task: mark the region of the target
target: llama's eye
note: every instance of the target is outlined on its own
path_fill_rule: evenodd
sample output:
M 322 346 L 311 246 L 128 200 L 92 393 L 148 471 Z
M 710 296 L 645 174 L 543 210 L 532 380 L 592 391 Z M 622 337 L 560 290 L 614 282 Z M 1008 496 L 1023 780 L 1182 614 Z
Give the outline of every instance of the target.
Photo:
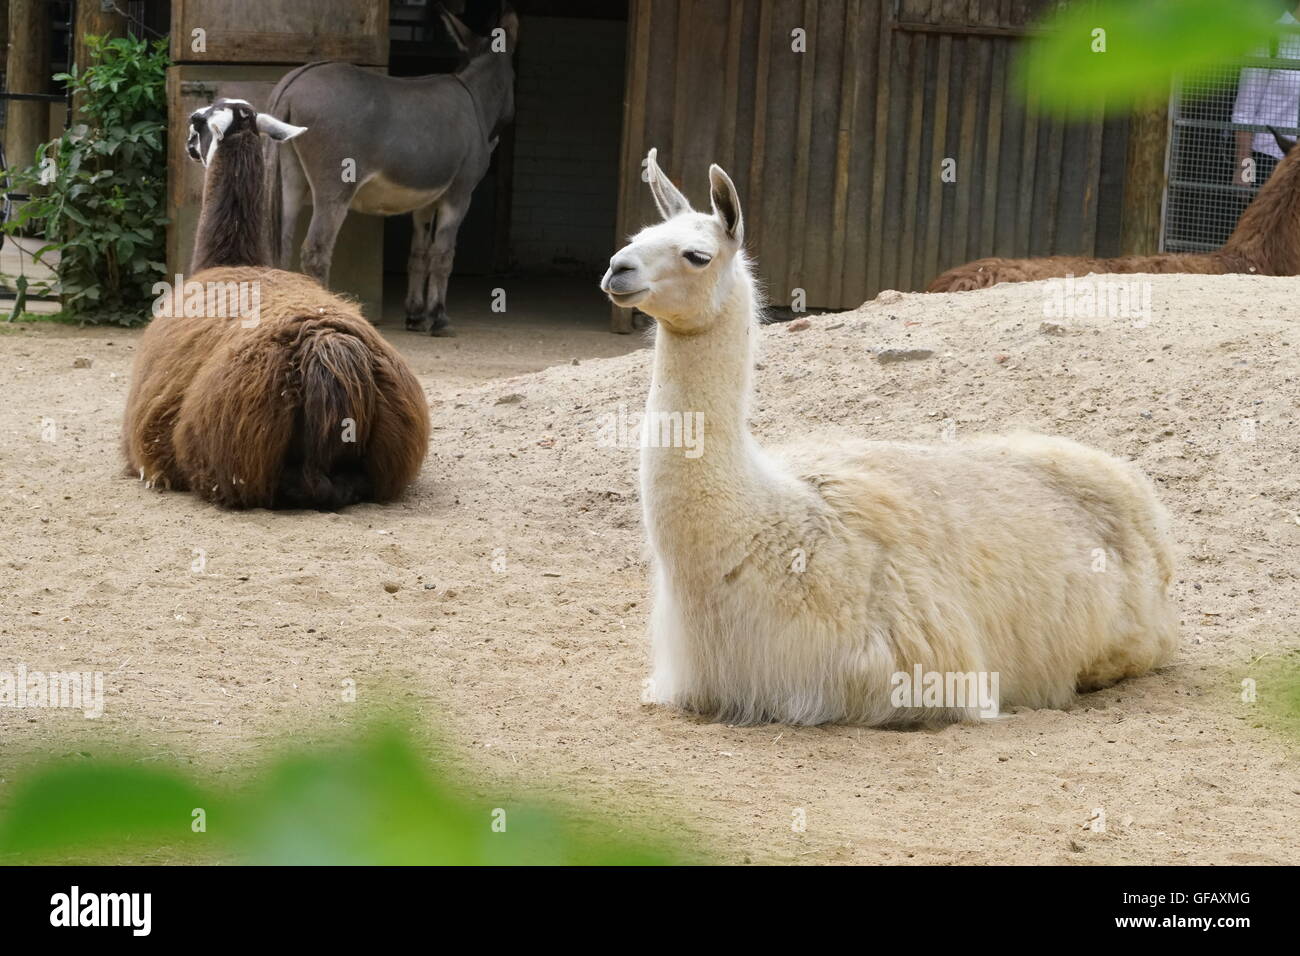
M 692 251 L 687 251 L 683 253 L 683 257 L 692 264 L 701 267 L 707 265 L 711 260 L 711 256 L 700 252 Z

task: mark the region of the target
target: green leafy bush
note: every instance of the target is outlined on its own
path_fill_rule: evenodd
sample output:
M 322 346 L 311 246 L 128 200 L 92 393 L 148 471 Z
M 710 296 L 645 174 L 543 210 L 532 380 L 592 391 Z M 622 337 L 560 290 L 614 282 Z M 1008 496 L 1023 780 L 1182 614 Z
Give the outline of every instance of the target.
M 7 233 L 42 233 L 47 242 L 35 253 L 38 259 L 55 249 L 61 254 L 57 269 L 64 314 L 83 321 L 132 325 L 148 320 L 152 286 L 165 275 L 166 175 L 166 40 L 150 43 L 142 39 L 88 37 L 91 64 L 82 71 L 54 76 L 72 89 L 86 122 L 77 124 L 38 150 L 34 167 L 11 173 L 14 191 L 32 194 L 15 219 L 4 226 Z
M 195 862 L 232 860 L 251 864 L 334 865 L 485 865 L 508 864 L 592 865 L 655 865 L 680 861 L 680 855 L 657 847 L 644 837 L 620 832 L 607 823 L 533 806 L 499 805 L 466 797 L 430 770 L 408 736 L 393 723 L 383 721 L 356 737 L 328 746 L 282 754 L 231 792 L 196 781 L 183 772 L 125 759 L 51 762 L 16 780 L 0 822 L 0 862 L 118 861 L 143 855 Z

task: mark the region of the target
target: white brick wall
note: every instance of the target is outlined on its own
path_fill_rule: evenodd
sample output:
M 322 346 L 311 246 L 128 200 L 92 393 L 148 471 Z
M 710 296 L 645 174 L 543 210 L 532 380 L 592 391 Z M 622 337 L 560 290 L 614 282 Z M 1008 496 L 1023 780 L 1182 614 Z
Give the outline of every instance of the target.
M 602 271 L 613 252 L 622 115 L 626 22 L 532 16 L 522 23 L 517 69 L 511 244 L 516 264 L 524 271 Z

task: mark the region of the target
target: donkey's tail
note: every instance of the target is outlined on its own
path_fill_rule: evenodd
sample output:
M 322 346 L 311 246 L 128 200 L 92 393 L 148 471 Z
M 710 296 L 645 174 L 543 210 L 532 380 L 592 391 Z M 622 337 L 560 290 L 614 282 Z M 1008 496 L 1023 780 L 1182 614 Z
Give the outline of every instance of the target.
M 281 475 L 276 502 L 287 506 L 332 510 L 374 498 L 375 490 L 367 472 L 365 459 L 376 412 L 377 389 L 371 349 L 355 335 L 329 326 L 316 325 L 305 328 L 295 347 L 295 362 L 299 371 L 302 400 L 291 445 Z
M 281 261 L 282 177 L 278 144 L 268 138 L 263 147 L 266 172 L 263 185 L 265 196 L 263 207 L 265 209 L 266 247 L 269 251 L 270 263 L 277 268 L 286 268 L 287 264 Z
M 264 182 L 267 238 L 272 264 L 279 269 L 287 269 L 290 264 L 283 259 L 281 247 L 283 180 L 280 149 L 296 147 L 290 144 L 283 145 L 267 137 L 263 145 L 263 154 L 266 170 Z M 307 70 L 324 64 L 329 61 L 316 61 L 293 69 L 277 83 L 268 100 L 266 112 L 286 123 L 291 123 L 292 104 L 284 102 L 284 94 L 292 83 Z

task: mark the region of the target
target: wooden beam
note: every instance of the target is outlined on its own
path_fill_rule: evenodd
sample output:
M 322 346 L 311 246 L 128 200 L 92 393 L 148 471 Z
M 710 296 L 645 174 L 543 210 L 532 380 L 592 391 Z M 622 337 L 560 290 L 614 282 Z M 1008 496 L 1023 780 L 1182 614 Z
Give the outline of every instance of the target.
M 904 140 L 909 161 L 905 164 L 903 176 L 902 216 L 905 224 L 899 229 L 896 262 L 897 287 L 909 291 L 917 286 L 918 280 L 914 275 L 918 234 L 916 218 L 918 214 L 923 175 L 932 175 L 934 170 L 922 168 L 921 151 L 925 120 L 927 45 L 924 37 L 914 36 L 910 38 L 911 75 L 899 98 L 899 106 L 903 114 Z M 929 276 L 919 280 L 924 283 Z
M 90 36 L 122 37 L 126 35 L 126 19 L 115 11 L 103 12 L 100 0 L 76 0 L 75 20 L 74 24 L 76 36 L 74 46 L 73 61 L 79 74 L 92 64 L 89 46 L 85 39 Z M 73 106 L 75 120 L 81 121 L 81 107 L 80 98 L 75 98 Z
M 985 81 L 981 72 L 980 47 L 987 47 L 966 37 L 961 44 L 963 56 L 962 104 L 959 108 L 960 118 L 958 143 L 953 155 L 957 160 L 957 188 L 955 195 L 953 250 L 958 253 L 955 260 L 958 264 L 985 254 L 975 250 L 971 239 L 972 227 L 972 201 L 979 185 L 975 178 L 977 145 L 980 134 L 978 124 L 985 119 L 977 114 L 980 85 Z M 928 282 L 934 276 L 927 276 L 923 281 Z
M 246 0 L 171 0 L 171 54 L 175 63 L 201 62 L 296 65 L 315 60 L 340 60 L 361 65 L 387 66 L 389 51 L 388 28 L 388 0 L 333 0 L 329 2 L 257 3 Z M 194 30 L 204 30 L 202 49 L 196 49 Z
M 949 81 L 951 65 L 953 40 L 951 36 L 944 35 L 939 38 L 934 111 L 932 121 L 932 148 L 926 173 L 929 185 L 924 247 L 921 272 L 925 283 L 942 271 L 938 268 L 943 209 L 945 204 L 945 185 L 941 176 L 941 164 L 944 159 L 953 157 L 947 139 L 949 107 L 949 92 L 955 85 Z M 958 176 L 967 171 L 962 169 L 967 157 L 958 159 Z
M 738 118 L 739 78 L 744 7 L 743 0 L 730 0 L 728 19 L 728 36 L 726 62 L 724 74 L 722 115 L 734 121 L 722 124 L 722 142 L 716 161 L 726 169 L 735 171 L 739 179 L 739 172 L 736 165 L 735 139 L 736 135 L 736 124 L 734 120 Z
M 31 93 L 46 93 L 49 81 L 51 36 L 48 4 L 39 0 L 10 0 L 8 12 L 8 46 L 6 84 L 8 92 Z M 49 106 L 47 102 L 10 100 L 5 133 L 5 156 L 10 168 L 21 169 L 33 164 L 37 147 L 47 139 Z
M 811 146 L 815 93 L 816 49 L 799 55 L 797 62 L 799 78 L 797 108 L 795 123 L 793 177 L 790 184 L 791 204 L 789 211 L 789 234 L 785 242 L 783 278 L 780 287 L 770 290 L 774 304 L 790 305 L 793 288 L 807 289 L 810 285 L 803 273 L 809 203 Z M 819 12 L 817 0 L 804 0 L 801 24 L 807 31 L 806 36 L 816 42 Z M 774 284 L 776 275 L 773 270 L 768 276 Z M 766 202 L 768 193 L 760 194 Z
M 1081 255 L 1097 255 L 1096 247 L 1097 227 L 1101 183 L 1103 140 L 1106 128 L 1104 108 L 1099 106 L 1092 112 L 1086 134 L 1086 149 L 1084 164 L 1080 242 L 1078 248 Z
M 652 0 L 632 0 L 628 16 L 622 138 L 616 234 L 613 243 L 615 249 L 621 248 L 636 223 L 639 190 L 644 188 L 640 176 L 640 163 L 645 143 L 646 102 L 645 93 L 649 68 L 649 52 L 652 11 Z M 619 308 L 610 303 L 610 331 L 617 334 L 628 334 L 636 330 L 632 310 Z
M 763 194 L 763 170 L 767 145 L 767 122 L 771 40 L 773 0 L 760 0 L 759 12 L 752 120 L 753 124 L 746 200 L 757 213 L 757 205 Z M 757 249 L 761 246 L 763 235 L 761 215 L 751 214 L 745 224 L 746 240 L 749 249 Z
M 1168 138 L 1168 99 L 1140 106 L 1131 113 L 1127 146 L 1120 251 L 1122 255 L 1149 255 L 1159 251 L 1162 207 L 1165 187 Z
M 9 14 L 8 3 L 0 5 L 0 62 L 7 62 L 7 58 L 9 45 L 8 40 L 8 21 Z
M 884 273 L 882 266 L 883 255 L 882 240 L 884 229 L 882 214 L 885 207 L 884 193 L 886 185 L 888 142 L 888 128 L 893 78 L 891 58 L 894 38 L 892 31 L 883 28 L 883 23 L 878 35 L 878 46 L 875 57 L 877 76 L 874 134 L 871 139 L 872 163 L 870 206 L 872 221 L 869 229 L 866 261 L 867 273 L 865 299 L 873 298 L 881 289 Z M 864 65 L 871 62 L 869 57 L 864 59 Z
M 844 11 L 843 28 L 845 32 L 845 43 L 840 62 L 840 84 L 836 136 L 832 225 L 832 241 L 829 277 L 830 301 L 827 306 L 838 307 L 844 303 L 844 273 L 848 226 L 847 215 L 850 187 L 850 168 L 858 103 L 860 61 L 857 44 L 860 31 L 861 13 L 858 0 L 846 0 Z
M 1031 226 L 1038 157 L 1037 143 L 1038 137 L 1039 113 L 1036 93 L 1031 88 L 1025 99 L 1020 162 L 1020 187 L 1016 218 L 1015 247 L 1017 256 L 1029 256 L 1033 254 L 1031 250 Z
M 891 24 L 895 31 L 934 34 L 944 34 L 956 36 L 978 36 L 1012 38 L 1047 35 L 1049 30 L 1025 26 L 1012 26 L 969 24 L 908 22 L 901 21 Z

